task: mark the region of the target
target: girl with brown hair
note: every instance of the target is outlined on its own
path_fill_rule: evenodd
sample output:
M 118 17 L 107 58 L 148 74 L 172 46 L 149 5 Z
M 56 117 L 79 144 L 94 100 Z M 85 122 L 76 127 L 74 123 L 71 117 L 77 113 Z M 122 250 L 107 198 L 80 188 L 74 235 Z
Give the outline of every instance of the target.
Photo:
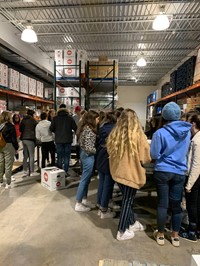
M 85 212 L 90 211 L 90 207 L 94 207 L 87 201 L 88 187 L 92 176 L 95 158 L 96 150 L 95 146 L 96 140 L 97 129 L 97 125 L 99 121 L 99 114 L 95 111 L 91 110 L 90 109 L 86 115 L 85 115 L 81 125 L 78 138 L 79 138 L 80 148 L 81 150 L 80 157 L 82 165 L 82 174 L 78 189 L 77 191 L 76 198 L 77 201 L 75 207 L 75 211 L 81 212 Z

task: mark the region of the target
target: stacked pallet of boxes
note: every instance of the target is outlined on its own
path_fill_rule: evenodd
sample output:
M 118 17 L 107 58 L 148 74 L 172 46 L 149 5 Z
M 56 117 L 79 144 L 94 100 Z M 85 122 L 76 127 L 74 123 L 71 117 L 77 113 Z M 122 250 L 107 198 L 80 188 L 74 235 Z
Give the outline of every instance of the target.
M 37 83 L 35 79 L 29 77 L 28 79 L 29 83 L 29 94 L 35 96 L 36 96 L 37 87 Z
M 7 87 L 8 87 L 8 69 L 7 65 L 0 63 L 0 86 Z
M 64 70 L 64 74 L 63 72 L 64 77 L 77 77 L 77 73 L 76 60 L 76 50 L 74 49 L 68 49 L 63 51 L 64 54 L 62 55 L 64 56 L 63 60 Z
M 43 99 L 44 93 L 44 84 L 42 82 L 38 81 L 37 82 L 37 95 L 38 97 L 42 97 Z

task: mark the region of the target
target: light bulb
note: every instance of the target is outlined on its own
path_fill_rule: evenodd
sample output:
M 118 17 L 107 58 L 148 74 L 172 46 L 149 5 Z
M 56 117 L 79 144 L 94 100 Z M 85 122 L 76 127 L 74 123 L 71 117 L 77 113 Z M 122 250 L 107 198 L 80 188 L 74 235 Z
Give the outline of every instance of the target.
M 146 66 L 147 62 L 146 62 L 145 58 L 141 57 L 142 58 L 139 58 L 136 64 L 138 65 L 136 66 L 142 67 Z
M 33 26 L 27 26 L 26 29 L 24 29 L 21 35 L 21 40 L 25 42 L 31 43 L 35 43 L 38 42 L 38 39 L 36 34 L 32 27 Z
M 168 16 L 164 14 L 159 14 L 155 19 L 153 22 L 152 28 L 155 30 L 159 31 L 164 30 L 168 28 L 169 28 L 170 23 L 169 20 Z

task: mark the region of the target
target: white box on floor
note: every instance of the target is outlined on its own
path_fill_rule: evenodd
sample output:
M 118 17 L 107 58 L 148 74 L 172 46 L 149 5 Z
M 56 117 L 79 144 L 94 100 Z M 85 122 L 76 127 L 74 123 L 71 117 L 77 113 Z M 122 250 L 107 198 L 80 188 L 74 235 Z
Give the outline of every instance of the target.
M 196 255 L 192 255 L 191 262 L 191 266 L 200 266 L 200 255 L 198 254 Z
M 41 185 L 50 190 L 51 191 L 53 191 L 61 189 L 65 187 L 65 171 L 56 167 L 49 167 L 41 169 Z

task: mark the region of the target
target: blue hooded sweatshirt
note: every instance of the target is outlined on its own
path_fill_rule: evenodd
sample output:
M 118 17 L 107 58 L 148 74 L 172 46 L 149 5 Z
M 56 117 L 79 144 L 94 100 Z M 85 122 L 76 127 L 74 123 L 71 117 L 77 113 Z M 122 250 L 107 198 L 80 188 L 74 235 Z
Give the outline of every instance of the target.
M 173 121 L 156 131 L 153 135 L 150 150 L 151 155 L 152 159 L 155 159 L 155 163 L 154 170 L 157 171 L 167 172 L 179 174 L 184 175 L 187 169 L 186 157 L 189 149 L 191 133 L 190 134 L 191 124 L 183 121 Z

